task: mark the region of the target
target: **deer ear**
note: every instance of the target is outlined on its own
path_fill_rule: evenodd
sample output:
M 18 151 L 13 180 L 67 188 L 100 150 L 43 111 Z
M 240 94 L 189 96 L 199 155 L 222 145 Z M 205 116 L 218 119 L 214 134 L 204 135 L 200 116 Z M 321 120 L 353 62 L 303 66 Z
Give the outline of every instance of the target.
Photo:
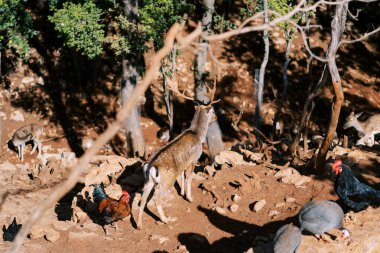
M 350 115 L 354 116 L 355 114 L 353 110 L 350 114 Z
M 356 113 L 355 117 L 358 118 L 364 113 L 362 112 L 361 112 L 357 114 Z

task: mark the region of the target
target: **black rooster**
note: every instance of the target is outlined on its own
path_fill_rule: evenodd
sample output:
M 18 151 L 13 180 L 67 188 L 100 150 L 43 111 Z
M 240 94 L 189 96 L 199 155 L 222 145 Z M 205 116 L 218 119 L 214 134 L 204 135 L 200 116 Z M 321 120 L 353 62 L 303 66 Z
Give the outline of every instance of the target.
M 336 160 L 333 166 L 333 169 L 337 177 L 336 177 L 334 186 L 335 190 L 338 195 L 347 206 L 356 212 L 366 209 L 369 205 L 374 206 L 380 206 L 380 191 L 376 190 L 365 184 L 360 182 L 354 175 L 350 168 L 346 165 L 342 164 L 342 160 Z

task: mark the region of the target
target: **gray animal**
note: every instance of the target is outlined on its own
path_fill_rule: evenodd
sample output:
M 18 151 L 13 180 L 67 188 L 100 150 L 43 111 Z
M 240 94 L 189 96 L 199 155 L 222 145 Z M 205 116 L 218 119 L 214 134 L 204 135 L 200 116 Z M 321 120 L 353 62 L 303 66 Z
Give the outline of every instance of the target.
M 342 239 L 348 238 L 349 234 L 348 230 L 343 227 L 343 222 L 344 214 L 342 209 L 339 205 L 334 202 L 330 201 L 311 201 L 302 207 L 299 213 L 299 222 L 301 231 L 307 231 L 315 235 L 317 238 L 322 239 L 322 235 L 327 232 L 333 229 L 340 229 L 342 232 Z
M 375 136 L 376 134 L 380 134 L 380 114 L 373 115 L 370 117 L 365 121 L 359 121 L 358 119 L 362 114 L 362 112 L 356 114 L 352 111 L 351 113 L 347 118 L 343 128 L 344 129 L 351 127 L 355 128 L 358 133 L 359 137 L 361 137 L 362 138 L 357 141 L 356 145 L 366 145 L 370 147 L 372 147 L 375 143 Z
M 21 161 L 23 161 L 24 156 L 23 155 L 24 148 L 27 142 L 31 141 L 33 142 L 33 146 L 32 150 L 30 154 L 33 154 L 37 147 L 38 149 L 38 157 L 42 156 L 41 155 L 41 150 L 42 144 L 40 140 L 40 138 L 43 132 L 43 128 L 37 124 L 31 123 L 33 124 L 26 125 L 16 130 L 11 140 L 12 144 L 18 149 L 18 155 Z
M 301 231 L 298 227 L 293 225 L 294 224 L 287 224 L 278 229 L 277 231 L 274 240 L 274 253 L 295 253 L 301 241 Z

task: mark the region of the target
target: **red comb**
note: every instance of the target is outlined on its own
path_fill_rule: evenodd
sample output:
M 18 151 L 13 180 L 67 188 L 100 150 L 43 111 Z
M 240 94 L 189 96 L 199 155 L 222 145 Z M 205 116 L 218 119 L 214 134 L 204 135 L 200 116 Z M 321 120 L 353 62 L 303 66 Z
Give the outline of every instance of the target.
M 129 197 L 129 193 L 126 191 L 122 191 L 122 195 L 128 195 Z
M 334 171 L 336 175 L 337 175 L 342 172 L 342 162 L 341 160 L 337 160 L 334 162 L 333 169 Z

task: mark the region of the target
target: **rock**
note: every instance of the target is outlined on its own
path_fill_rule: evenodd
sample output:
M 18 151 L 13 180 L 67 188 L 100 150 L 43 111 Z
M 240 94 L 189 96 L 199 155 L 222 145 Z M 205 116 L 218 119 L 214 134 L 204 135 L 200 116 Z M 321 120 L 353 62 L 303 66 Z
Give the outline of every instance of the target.
M 231 199 L 235 202 L 237 202 L 241 200 L 241 197 L 237 194 L 233 194 L 235 195 L 232 195 Z
M 215 162 L 220 165 L 221 165 L 226 163 L 230 165 L 234 165 L 251 164 L 246 162 L 245 162 L 242 155 L 236 152 L 229 150 L 225 151 L 223 151 L 218 154 L 215 158 Z
M 10 120 L 13 120 L 19 122 L 23 122 L 25 121 L 24 116 L 22 112 L 18 110 L 16 110 L 12 112 L 10 116 Z
M 87 150 L 91 148 L 93 146 L 94 142 L 94 140 L 92 138 L 88 137 L 84 137 L 82 140 L 82 146 L 83 150 Z
M 253 207 L 253 211 L 257 212 L 261 210 L 266 204 L 266 200 L 264 199 L 261 200 L 256 202 Z
M 35 239 L 43 237 L 45 235 L 44 230 L 44 228 L 37 225 L 35 225 L 35 227 L 34 225 L 30 231 L 29 236 L 31 239 Z
M 212 210 L 217 212 L 218 214 L 225 215 L 226 213 L 225 209 L 222 208 L 218 206 L 217 206 L 212 209 Z
M 208 165 L 204 168 L 208 175 L 213 176 L 216 171 L 214 167 L 215 166 Z
M 233 204 L 229 206 L 229 208 L 232 213 L 236 213 L 238 209 L 239 206 L 237 204 Z
M 276 216 L 280 213 L 276 210 L 272 210 L 271 211 L 270 210 L 268 214 L 271 218 L 272 217 Z
M 35 82 L 43 86 L 45 83 L 43 78 L 42 77 L 38 77 L 37 81 Z
M 170 238 L 168 238 L 164 236 L 158 235 L 150 235 L 149 240 L 158 240 L 160 244 L 162 244 L 170 240 L 168 239 Z
M 185 245 L 180 245 L 176 248 L 176 252 L 187 252 L 185 253 L 189 252 L 186 247 Z
M 275 177 L 279 178 L 279 182 L 284 183 L 294 184 L 296 186 L 300 186 L 305 183 L 311 181 L 311 179 L 310 177 L 301 175 L 298 171 L 293 168 L 285 168 L 287 169 L 283 169 L 274 174 L 274 178 Z
M 22 84 L 28 84 L 34 82 L 34 78 L 32 77 L 24 77 L 21 81 Z
M 68 221 L 61 221 L 57 220 L 52 223 L 53 228 L 59 231 L 65 231 L 69 229 L 70 227 L 74 225 L 74 224 Z
M 83 231 L 75 232 L 72 231 L 68 233 L 68 241 L 77 240 L 82 240 L 86 239 L 90 237 L 99 237 L 99 235 L 93 232 L 87 232 Z
M 0 112 L 0 117 L 2 117 L 5 121 L 7 118 L 7 117 L 5 113 L 1 111 Z
M 61 234 L 52 228 L 46 228 L 48 229 L 44 229 L 45 236 L 44 236 L 47 241 L 52 242 L 53 242 L 59 239 L 60 235 Z
M 105 191 L 108 196 L 115 199 L 119 199 L 121 197 L 122 193 L 122 189 L 120 185 L 118 184 L 110 184 L 109 186 L 105 188 Z
M 277 208 L 285 207 L 286 204 L 284 203 L 279 203 L 274 206 Z
M 288 203 L 292 203 L 296 202 L 296 199 L 291 197 L 289 197 L 285 199 L 285 202 Z

